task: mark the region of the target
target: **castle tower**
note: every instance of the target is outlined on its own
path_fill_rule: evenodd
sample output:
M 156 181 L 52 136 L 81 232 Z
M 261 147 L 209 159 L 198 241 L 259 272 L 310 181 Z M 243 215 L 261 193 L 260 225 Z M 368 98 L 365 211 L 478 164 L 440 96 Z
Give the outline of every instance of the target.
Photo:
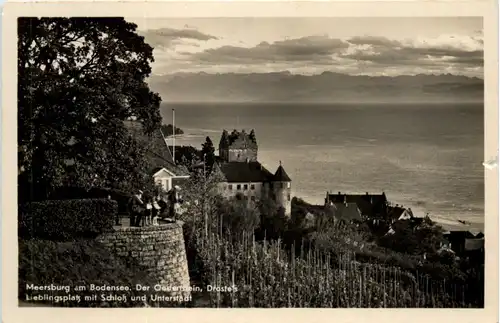
M 240 131 L 234 130 L 230 133 L 224 130 L 219 144 L 219 156 L 226 162 L 245 162 L 250 161 L 254 162 L 257 161 L 257 157 L 258 147 L 254 130 L 247 134 L 244 130 Z
M 290 217 L 291 213 L 291 180 L 282 166 L 280 160 L 280 164 L 276 172 L 273 177 L 273 193 L 275 200 L 277 204 L 285 209 L 285 214 Z

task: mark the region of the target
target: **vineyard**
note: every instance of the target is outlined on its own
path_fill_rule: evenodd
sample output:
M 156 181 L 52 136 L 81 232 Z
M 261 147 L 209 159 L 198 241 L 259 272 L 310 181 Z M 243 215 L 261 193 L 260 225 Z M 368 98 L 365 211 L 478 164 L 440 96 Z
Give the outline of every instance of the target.
M 211 220 L 209 229 L 202 221 L 198 222 L 199 226 L 192 230 L 191 242 L 197 253 L 197 265 L 201 271 L 202 280 L 206 285 L 221 286 L 235 286 L 237 290 L 231 293 L 217 292 L 209 293 L 211 307 L 313 307 L 346 308 L 396 308 L 421 307 L 436 308 L 469 307 L 465 302 L 465 287 L 441 281 L 432 280 L 426 275 L 413 275 L 396 267 L 361 263 L 354 260 L 354 256 L 346 251 L 334 258 L 321 253 L 317 249 L 309 248 L 296 253 L 293 247 L 289 252 L 279 240 L 271 242 L 265 240 L 257 242 L 252 234 L 243 234 L 239 240 L 231 239 L 217 218 Z

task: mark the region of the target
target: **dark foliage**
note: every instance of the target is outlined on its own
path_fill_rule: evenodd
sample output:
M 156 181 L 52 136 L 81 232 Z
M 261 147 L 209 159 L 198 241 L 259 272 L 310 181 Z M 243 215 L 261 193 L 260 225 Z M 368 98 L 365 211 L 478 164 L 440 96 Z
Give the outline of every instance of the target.
M 202 144 L 202 149 L 201 151 L 202 157 L 205 163 L 207 173 L 210 173 L 215 162 L 215 149 L 212 140 L 207 135 L 205 143 Z
M 111 229 L 116 219 L 118 207 L 116 201 L 105 199 L 92 199 L 78 200 L 49 200 L 41 202 L 33 202 L 19 205 L 18 229 L 19 237 L 24 239 L 35 238 L 54 240 L 72 240 L 79 237 L 95 237 L 101 233 Z
M 93 240 L 80 239 L 72 242 L 58 242 L 46 240 L 33 239 L 25 241 L 19 240 L 19 300 L 26 300 L 26 295 L 36 295 L 36 291 L 26 290 L 26 284 L 68 286 L 73 287 L 82 285 L 88 287 L 92 284 L 99 286 L 129 286 L 131 291 L 113 292 L 118 295 L 127 295 L 127 302 L 101 302 L 100 294 L 112 294 L 112 292 L 97 293 L 100 296 L 94 301 L 85 301 L 82 297 L 97 294 L 89 290 L 69 293 L 81 296 L 82 302 L 47 303 L 53 306 L 86 307 L 131 307 L 144 306 L 141 302 L 132 302 L 130 296 L 145 293 L 135 291 L 134 286 L 138 283 L 153 286 L 157 282 L 148 275 L 146 271 L 137 264 L 120 258 L 110 253 L 108 249 L 99 243 Z M 48 294 L 61 296 L 67 295 L 64 291 L 48 292 Z M 37 292 L 41 294 L 47 294 L 47 292 Z
M 136 34 L 136 25 L 127 22 L 122 18 L 18 18 L 18 164 L 20 200 L 44 200 L 54 188 L 68 185 L 86 187 L 113 187 L 122 188 L 141 184 L 149 178 L 136 169 L 144 164 L 144 152 L 129 135 L 122 122 L 134 116 L 143 123 L 147 132 L 151 132 L 160 126 L 161 118 L 159 111 L 160 98 L 158 94 L 151 92 L 146 82 L 151 70 L 150 64 L 153 60 L 153 48 L 144 42 L 144 38 Z
M 189 169 L 193 164 L 197 163 L 201 158 L 202 160 L 202 155 L 201 151 L 191 146 L 176 146 L 175 149 L 175 162 L 188 168 Z M 172 150 L 173 148 L 172 146 L 168 147 Z
M 161 127 L 162 132 L 165 137 L 174 135 L 174 130 L 176 135 L 180 134 L 184 134 L 184 131 L 181 129 L 177 127 L 175 127 L 175 130 L 172 124 L 166 124 L 168 125 L 163 124 Z
M 110 198 L 118 203 L 118 214 L 124 214 L 128 213 L 128 203 L 130 199 L 134 193 L 133 191 L 124 191 L 116 189 L 108 188 L 95 188 L 87 189 L 80 187 L 62 187 L 54 190 L 49 197 L 50 200 L 80 199 L 103 199 Z

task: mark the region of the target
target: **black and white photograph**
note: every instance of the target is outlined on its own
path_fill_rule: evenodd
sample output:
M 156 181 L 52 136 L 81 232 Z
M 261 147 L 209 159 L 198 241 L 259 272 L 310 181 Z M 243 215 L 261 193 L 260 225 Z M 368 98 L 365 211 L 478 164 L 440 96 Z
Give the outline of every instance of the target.
M 18 307 L 175 308 L 485 308 L 485 119 L 484 17 L 358 17 L 144 17 L 139 10 L 135 17 L 29 16 L 17 18 L 17 163 Z

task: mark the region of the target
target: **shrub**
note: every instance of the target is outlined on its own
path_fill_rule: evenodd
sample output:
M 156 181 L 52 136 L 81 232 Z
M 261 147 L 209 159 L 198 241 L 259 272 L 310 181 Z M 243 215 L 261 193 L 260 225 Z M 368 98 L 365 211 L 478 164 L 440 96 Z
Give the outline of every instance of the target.
M 45 286 L 53 284 L 59 286 L 69 286 L 71 290 L 69 294 L 81 296 L 81 302 L 74 301 L 60 302 L 47 300 L 46 302 L 52 306 L 75 307 L 132 307 L 143 306 L 143 301 L 131 301 L 131 296 L 145 294 L 134 289 L 135 284 L 152 286 L 158 282 L 136 263 L 128 263 L 124 260 L 114 255 L 104 246 L 95 240 L 81 239 L 70 242 L 60 242 L 45 240 L 34 239 L 26 241 L 19 240 L 19 266 L 18 299 L 26 302 L 28 296 L 45 294 L 53 296 L 63 296 L 68 294 L 64 291 L 39 291 L 27 290 L 27 285 Z M 112 286 L 129 286 L 131 291 L 109 292 L 95 292 L 88 289 L 91 283 L 97 286 L 107 285 Z M 107 294 L 127 295 L 127 300 L 123 302 L 115 301 L 101 301 L 101 294 Z M 87 291 L 73 291 L 75 286 L 87 286 Z M 85 299 L 84 296 L 94 295 L 98 295 L 97 299 Z
M 49 200 L 56 200 L 79 199 L 104 199 L 110 197 L 114 200 L 118 202 L 118 210 L 119 214 L 124 214 L 128 213 L 128 203 L 133 194 L 132 192 L 125 191 L 113 188 L 108 188 L 96 187 L 89 189 L 81 187 L 66 187 L 68 186 L 55 189 L 49 197 Z
M 38 202 L 30 202 L 19 206 L 18 231 L 19 237 L 26 239 L 37 237 L 38 238 L 53 240 L 71 240 L 77 237 L 94 237 L 112 228 L 117 215 L 117 205 L 116 201 L 105 199 L 82 199 L 80 200 L 50 200 Z

